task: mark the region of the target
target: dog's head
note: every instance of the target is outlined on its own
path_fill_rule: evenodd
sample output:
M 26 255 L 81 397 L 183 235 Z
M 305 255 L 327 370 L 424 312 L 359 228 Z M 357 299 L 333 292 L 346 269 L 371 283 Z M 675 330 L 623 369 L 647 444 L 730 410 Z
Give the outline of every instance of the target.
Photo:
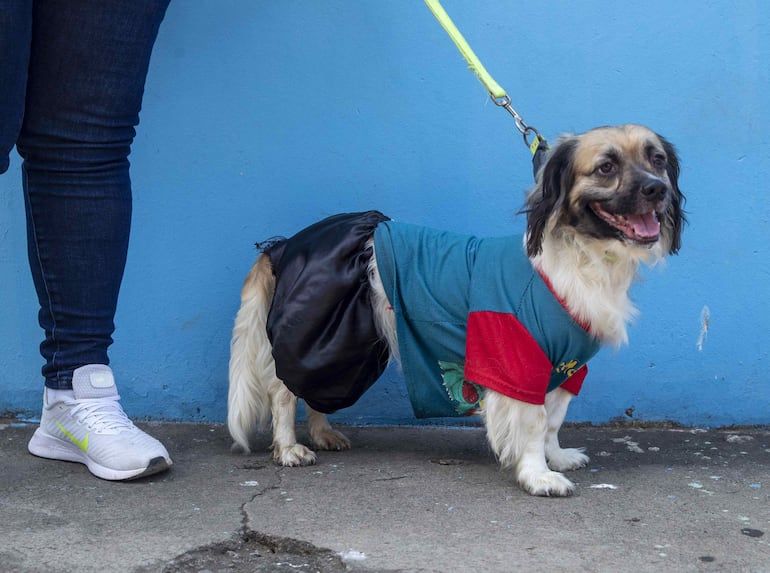
M 659 246 L 662 253 L 675 254 L 680 248 L 682 227 L 685 221 L 683 210 L 684 197 L 678 187 L 679 161 L 673 145 L 649 129 L 639 125 L 625 125 L 616 127 L 601 127 L 579 135 L 561 137 L 551 150 L 542 169 L 538 173 L 536 186 L 528 195 L 525 210 L 527 217 L 527 253 L 532 258 L 541 251 L 545 234 L 572 231 L 576 235 L 641 247 Z

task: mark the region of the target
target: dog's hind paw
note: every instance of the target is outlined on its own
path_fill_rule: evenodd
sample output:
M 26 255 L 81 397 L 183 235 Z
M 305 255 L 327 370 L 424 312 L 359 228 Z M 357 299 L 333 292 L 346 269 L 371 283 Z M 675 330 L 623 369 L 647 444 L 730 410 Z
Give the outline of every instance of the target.
M 532 495 L 539 496 L 550 496 L 565 497 L 574 494 L 575 485 L 560 473 L 553 471 L 546 472 L 530 475 L 520 475 L 518 480 L 522 488 Z
M 583 467 L 588 464 L 589 460 L 588 456 L 584 454 L 585 448 L 559 448 L 552 451 L 546 451 L 546 456 L 549 468 L 555 471 L 565 471 L 577 469 Z
M 340 451 L 350 449 L 351 445 L 350 441 L 345 435 L 338 431 L 331 428 L 329 428 L 310 436 L 313 442 L 313 443 L 318 449 L 330 451 Z
M 275 446 L 273 450 L 273 458 L 279 465 L 286 466 L 303 466 L 316 464 L 316 456 L 314 452 L 305 446 L 300 444 L 294 444 L 287 447 L 281 447 Z

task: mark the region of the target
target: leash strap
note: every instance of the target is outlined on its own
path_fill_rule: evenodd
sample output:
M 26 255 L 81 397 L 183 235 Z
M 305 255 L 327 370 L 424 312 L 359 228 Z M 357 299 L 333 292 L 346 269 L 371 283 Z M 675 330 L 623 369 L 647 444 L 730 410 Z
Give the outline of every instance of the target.
M 470 70 L 474 72 L 496 103 L 508 98 L 506 91 L 494 80 L 451 19 L 438 0 L 424 0 L 433 14 L 452 40 L 468 64 Z
M 535 174 L 542 163 L 545 153 L 549 148 L 547 142 L 534 127 L 527 125 L 522 118 L 511 105 L 511 100 L 507 93 L 494 79 L 486 69 L 438 0 L 425 0 L 426 4 L 458 49 L 468 65 L 487 90 L 495 104 L 507 110 L 513 117 L 517 128 L 523 136 L 525 143 L 533 156 L 533 165 Z M 529 135 L 535 135 L 530 143 Z

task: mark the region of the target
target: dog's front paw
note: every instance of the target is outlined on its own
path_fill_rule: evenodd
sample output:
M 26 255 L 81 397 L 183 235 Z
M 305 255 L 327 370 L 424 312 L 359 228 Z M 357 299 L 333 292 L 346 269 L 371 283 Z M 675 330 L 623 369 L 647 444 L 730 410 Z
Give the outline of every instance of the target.
M 318 449 L 340 451 L 350 449 L 351 445 L 350 441 L 345 435 L 338 431 L 331 428 L 328 428 L 311 435 L 312 442 Z
M 543 473 L 528 474 L 524 473 L 519 475 L 518 479 L 519 483 L 523 489 L 532 495 L 539 496 L 552 496 L 565 497 L 573 494 L 575 487 L 573 483 L 560 473 L 553 471 L 541 472 Z
M 586 466 L 590 458 L 584 452 L 585 448 L 558 448 L 551 451 L 546 450 L 546 456 L 549 468 L 555 471 L 565 471 L 577 469 Z
M 314 452 L 305 446 L 300 444 L 294 444 L 286 447 L 281 447 L 275 446 L 273 452 L 273 457 L 276 462 L 283 466 L 303 466 L 316 464 L 316 456 Z

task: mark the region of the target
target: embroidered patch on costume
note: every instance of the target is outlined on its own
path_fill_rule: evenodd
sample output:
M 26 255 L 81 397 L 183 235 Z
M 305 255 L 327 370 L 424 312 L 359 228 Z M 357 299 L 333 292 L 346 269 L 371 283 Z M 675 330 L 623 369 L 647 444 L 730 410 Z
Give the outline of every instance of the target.
M 439 361 L 439 367 L 441 368 L 443 384 L 447 393 L 452 401 L 457 413 L 461 415 L 474 415 L 481 406 L 484 392 L 483 387 L 469 381 L 464 378 L 464 365 L 458 363 Z
M 554 368 L 554 372 L 560 374 L 566 374 L 567 377 L 572 377 L 578 369 L 578 363 L 576 360 L 572 360 L 568 362 L 561 362 L 558 366 Z

